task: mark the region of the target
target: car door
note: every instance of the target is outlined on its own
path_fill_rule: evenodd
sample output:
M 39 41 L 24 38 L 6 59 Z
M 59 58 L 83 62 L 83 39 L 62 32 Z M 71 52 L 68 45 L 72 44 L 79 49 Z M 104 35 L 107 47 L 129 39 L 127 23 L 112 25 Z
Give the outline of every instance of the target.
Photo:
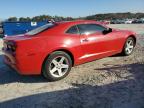
M 85 59 L 86 61 L 90 61 L 96 59 L 108 56 L 113 54 L 117 52 L 117 48 L 116 44 L 118 41 L 118 40 L 115 35 L 116 34 L 110 33 L 108 33 L 104 35 L 102 32 L 102 31 L 107 30 L 107 28 L 102 26 L 98 24 L 79 24 L 81 25 L 77 25 L 81 35 L 80 37 L 81 45 L 83 53 L 83 57 L 82 55 L 81 59 Z

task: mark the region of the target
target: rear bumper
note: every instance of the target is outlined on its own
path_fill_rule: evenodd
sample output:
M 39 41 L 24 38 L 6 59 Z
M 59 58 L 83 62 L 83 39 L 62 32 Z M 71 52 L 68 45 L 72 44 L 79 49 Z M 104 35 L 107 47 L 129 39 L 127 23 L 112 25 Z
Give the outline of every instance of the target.
M 1 51 L 4 53 L 4 63 L 8 66 L 15 70 L 16 71 L 21 74 L 19 69 L 17 65 L 17 60 L 16 62 L 15 54 L 14 54 L 11 52 L 4 50 Z
M 40 55 L 34 56 L 35 55 L 30 56 L 23 54 L 25 55 L 19 55 L 12 52 L 6 50 L 2 50 L 4 57 L 4 63 L 10 67 L 18 72 L 19 74 L 24 75 L 40 75 L 41 73 L 41 65 L 39 61 L 41 61 L 38 59 L 42 59 L 38 56 Z

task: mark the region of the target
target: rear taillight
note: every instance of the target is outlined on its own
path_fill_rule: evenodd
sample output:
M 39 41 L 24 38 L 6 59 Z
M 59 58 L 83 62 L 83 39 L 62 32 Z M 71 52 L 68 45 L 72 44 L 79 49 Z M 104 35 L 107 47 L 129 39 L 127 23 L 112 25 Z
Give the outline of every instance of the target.
M 5 49 L 10 51 L 15 52 L 16 50 L 16 42 L 12 41 L 7 41 L 9 42 L 5 42 L 4 45 Z

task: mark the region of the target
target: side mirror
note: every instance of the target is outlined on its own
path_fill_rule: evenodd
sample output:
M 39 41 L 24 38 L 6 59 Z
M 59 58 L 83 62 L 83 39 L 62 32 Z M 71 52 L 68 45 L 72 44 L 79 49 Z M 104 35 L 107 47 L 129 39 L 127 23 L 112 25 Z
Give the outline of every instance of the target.
M 105 35 L 112 32 L 112 28 L 108 28 L 108 29 L 103 31 L 102 33 Z

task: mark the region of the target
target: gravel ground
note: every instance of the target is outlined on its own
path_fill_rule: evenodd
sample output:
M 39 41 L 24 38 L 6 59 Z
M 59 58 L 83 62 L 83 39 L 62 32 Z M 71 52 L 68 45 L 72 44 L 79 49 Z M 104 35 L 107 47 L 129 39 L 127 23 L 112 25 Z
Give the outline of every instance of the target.
M 126 30 L 124 29 L 129 30 L 130 30 L 134 31 L 139 34 L 144 34 L 144 24 L 112 24 L 109 26 L 113 28 L 123 29 Z
M 110 27 L 131 29 L 136 31 L 138 35 L 138 42 L 134 52 L 131 56 L 126 57 L 118 56 L 109 57 L 92 62 L 81 65 L 73 68 L 69 76 L 64 79 L 60 81 L 54 82 L 47 82 L 43 77 L 39 76 L 22 76 L 13 71 L 5 66 L 2 61 L 2 56 L 0 56 L 0 108 L 144 108 L 144 49 L 144 35 L 142 35 L 144 28 L 143 30 L 144 25 L 110 25 Z

